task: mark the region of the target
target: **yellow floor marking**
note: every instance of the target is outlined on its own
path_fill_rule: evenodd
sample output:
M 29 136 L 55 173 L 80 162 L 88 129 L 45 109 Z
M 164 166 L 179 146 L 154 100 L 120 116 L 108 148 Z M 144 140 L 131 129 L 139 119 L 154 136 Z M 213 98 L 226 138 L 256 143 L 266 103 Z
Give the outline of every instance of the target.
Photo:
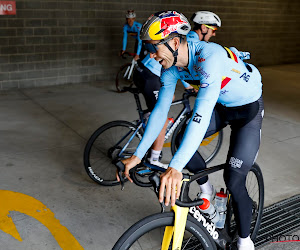
M 216 138 L 219 132 L 216 133 L 204 139 L 200 145 L 201 146 L 207 146 L 210 142 Z
M 25 214 L 34 218 L 43 224 L 51 233 L 56 240 L 59 245 L 62 249 L 78 250 L 82 250 L 84 249 L 65 226 L 62 225 L 58 219 L 56 219 L 54 213 L 42 203 L 34 198 L 24 194 L 6 190 L 0 190 L 0 230 L 4 231 L 5 233 L 9 234 L 19 241 L 23 241 L 14 223 L 9 214 L 10 211 L 17 211 Z
M 214 134 L 209 137 L 205 138 L 200 145 L 201 146 L 206 146 L 212 141 L 216 138 L 219 132 L 218 132 Z M 171 142 L 166 142 L 168 143 L 164 143 L 163 147 L 171 147 Z

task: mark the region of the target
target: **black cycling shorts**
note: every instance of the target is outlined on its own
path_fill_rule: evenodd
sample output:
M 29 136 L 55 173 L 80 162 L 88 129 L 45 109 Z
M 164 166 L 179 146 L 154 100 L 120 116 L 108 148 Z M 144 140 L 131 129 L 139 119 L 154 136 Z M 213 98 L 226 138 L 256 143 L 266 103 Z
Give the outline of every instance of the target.
M 134 83 L 144 96 L 149 113 L 153 110 L 155 105 L 157 101 L 159 91 L 161 87 L 160 77 L 154 74 L 147 68 L 142 64 L 140 60 L 139 60 L 135 72 L 134 70 L 133 79 Z
M 225 107 L 219 104 L 215 106 L 210 123 L 206 133 L 205 138 L 219 131 L 229 124 L 231 128 L 230 144 L 226 162 L 226 167 L 224 171 L 224 180 L 228 189 L 232 195 L 235 214 L 239 222 L 239 237 L 246 237 L 250 234 L 250 229 L 252 210 L 252 201 L 250 198 L 246 189 L 245 183 L 247 174 L 256 159 L 260 145 L 261 133 L 261 129 L 264 112 L 264 106 L 262 97 L 255 102 L 245 105 L 237 107 Z M 191 173 L 196 173 L 205 168 L 206 164 L 200 154 L 196 152 L 189 162 L 186 167 Z M 176 143 L 179 144 L 183 135 L 184 130 L 183 128 L 176 140 Z M 205 183 L 208 179 L 206 176 L 198 181 L 200 185 Z

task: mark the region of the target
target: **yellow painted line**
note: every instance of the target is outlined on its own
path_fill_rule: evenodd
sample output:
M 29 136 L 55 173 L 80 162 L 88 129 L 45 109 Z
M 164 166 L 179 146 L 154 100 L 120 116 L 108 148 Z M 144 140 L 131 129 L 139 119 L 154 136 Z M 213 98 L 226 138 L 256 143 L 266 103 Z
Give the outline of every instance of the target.
M 201 146 L 207 146 L 212 141 L 216 138 L 219 132 L 218 132 L 214 134 L 209 137 L 205 138 L 200 145 Z M 171 147 L 171 142 L 167 142 L 163 144 L 163 147 Z
M 208 146 L 206 145 L 210 144 L 210 142 L 214 140 L 217 136 L 219 132 L 216 133 L 204 139 L 200 145 L 201 146 Z
M 22 242 L 22 239 L 12 219 L 9 214 L 10 211 L 16 211 L 25 214 L 34 218 L 44 225 L 48 229 L 62 249 L 71 250 L 82 250 L 84 249 L 65 226 L 62 225 L 58 219 L 56 219 L 54 213 L 42 203 L 36 199 L 27 195 L 21 193 L 5 190 L 0 190 L 0 230 L 10 235 L 16 239 Z

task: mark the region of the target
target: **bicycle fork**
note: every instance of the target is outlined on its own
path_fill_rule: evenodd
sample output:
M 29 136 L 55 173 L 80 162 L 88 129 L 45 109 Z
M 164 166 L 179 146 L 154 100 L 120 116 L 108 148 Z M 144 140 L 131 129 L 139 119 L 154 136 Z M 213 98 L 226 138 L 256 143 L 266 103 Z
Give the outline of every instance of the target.
M 184 234 L 187 217 L 189 209 L 190 208 L 184 207 L 180 207 L 176 205 L 171 208 L 171 210 L 175 212 L 175 217 L 174 226 L 167 226 L 165 229 L 162 245 L 161 250 L 168 250 L 171 242 L 172 236 L 173 236 L 172 250 L 180 250 L 181 248 Z
M 165 229 L 162 245 L 161 250 L 168 250 L 173 236 L 172 250 L 180 250 L 182 245 L 185 229 L 189 208 L 187 207 L 181 207 L 176 205 L 171 207 L 171 211 L 175 212 L 174 226 L 167 226 Z M 190 181 L 187 179 L 183 179 L 182 182 L 186 181 Z

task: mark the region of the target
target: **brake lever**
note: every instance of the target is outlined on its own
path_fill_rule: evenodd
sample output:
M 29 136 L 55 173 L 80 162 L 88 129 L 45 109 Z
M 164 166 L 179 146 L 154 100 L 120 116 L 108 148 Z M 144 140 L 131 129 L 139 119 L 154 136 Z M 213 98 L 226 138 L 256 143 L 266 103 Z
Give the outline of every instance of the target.
M 120 180 L 121 186 L 121 191 L 125 190 L 124 189 L 124 181 L 123 174 L 122 174 L 125 170 L 125 166 L 122 161 L 116 161 L 118 162 L 113 162 L 113 164 L 117 167 L 118 171 L 118 175 Z
M 151 182 L 154 189 L 155 195 L 156 193 L 158 200 L 159 198 L 159 194 L 160 182 L 160 178 L 158 174 L 156 173 L 152 174 L 149 178 L 150 182 Z M 162 213 L 164 212 L 166 207 L 164 201 L 160 203 L 161 207 L 161 211 Z

